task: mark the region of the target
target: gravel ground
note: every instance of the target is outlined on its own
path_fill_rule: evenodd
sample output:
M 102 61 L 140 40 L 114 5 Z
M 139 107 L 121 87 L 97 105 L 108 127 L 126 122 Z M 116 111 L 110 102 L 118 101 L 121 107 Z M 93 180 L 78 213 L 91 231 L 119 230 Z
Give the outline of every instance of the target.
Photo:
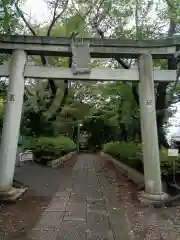
M 74 159 L 66 163 L 59 169 L 54 169 L 38 165 L 34 163 L 32 164 L 22 164 L 20 168 L 16 168 L 15 173 L 15 181 L 22 183 L 26 187 L 28 187 L 28 190 L 24 196 L 15 203 L 7 204 L 0 204 L 0 240 L 13 240 L 15 239 L 22 240 L 26 235 L 34 226 L 45 209 L 50 202 L 53 196 L 60 186 L 65 182 L 66 182 L 71 175 L 72 171 L 72 167 L 75 161 L 75 157 Z
M 116 168 L 112 162 L 108 161 L 108 159 L 104 157 L 100 157 L 103 162 L 103 170 L 111 183 L 111 184 L 115 185 L 117 195 L 119 199 L 124 205 L 125 212 L 129 220 L 132 235 L 132 239 L 139 240 L 180 240 L 180 201 L 177 206 L 166 208 L 168 207 L 160 208 L 146 207 L 139 202 L 137 198 L 137 194 L 138 190 L 134 184 L 121 174 L 120 170 Z

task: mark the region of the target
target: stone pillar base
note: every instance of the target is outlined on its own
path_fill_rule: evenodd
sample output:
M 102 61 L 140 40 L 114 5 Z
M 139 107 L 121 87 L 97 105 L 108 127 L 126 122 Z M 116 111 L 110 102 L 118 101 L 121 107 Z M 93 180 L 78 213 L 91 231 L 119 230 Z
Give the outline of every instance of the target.
M 169 196 L 168 195 L 167 193 L 157 194 L 156 195 L 150 194 L 144 191 L 143 191 L 141 192 L 140 192 L 138 197 L 139 201 L 146 205 L 150 205 L 156 203 L 158 203 L 162 201 L 167 200 Z
M 0 201 L 6 201 L 8 202 L 15 201 L 24 194 L 27 190 L 27 188 L 12 188 L 8 191 L 0 191 Z

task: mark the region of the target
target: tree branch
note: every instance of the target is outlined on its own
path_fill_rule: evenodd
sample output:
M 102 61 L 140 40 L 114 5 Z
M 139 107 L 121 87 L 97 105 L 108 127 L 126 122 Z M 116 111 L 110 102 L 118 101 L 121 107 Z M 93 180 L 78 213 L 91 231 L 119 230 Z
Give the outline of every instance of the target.
M 101 14 L 99 13 L 100 9 L 104 2 L 104 0 L 103 0 L 99 3 L 99 7 L 97 9 L 96 16 L 96 20 L 98 23 L 99 25 L 101 23 L 104 18 L 110 10 L 111 6 L 111 0 L 109 3 L 108 9 L 103 11 Z M 98 22 L 97 20 L 98 18 Z
M 20 9 L 18 5 L 17 4 L 16 2 L 15 6 L 20 16 L 30 31 L 33 35 L 33 36 L 37 36 L 36 32 L 35 31 L 30 24 L 26 19 L 23 13 Z M 49 83 L 52 93 L 52 100 L 56 94 L 57 90 L 56 86 L 53 80 L 51 79 L 47 80 L 49 81 Z M 47 61 L 44 55 L 39 56 L 41 57 L 41 61 L 43 66 L 46 66 L 47 65 Z
M 122 60 L 116 57 L 115 56 L 115 60 L 125 69 L 130 69 L 130 66 L 129 66 Z M 94 25 L 94 27 L 98 28 L 97 29 L 97 32 L 100 36 L 103 40 L 105 38 L 104 33 L 98 26 L 96 22 Z
M 61 17 L 66 10 L 68 5 L 69 0 L 66 0 L 66 2 L 64 6 L 62 11 L 57 15 L 56 16 L 57 12 L 57 11 L 59 0 L 56 0 L 54 8 L 53 17 L 50 25 L 47 32 L 47 36 L 50 36 L 52 29 L 57 20 Z
M 23 13 L 20 9 L 18 5 L 17 4 L 16 2 L 15 6 L 18 13 L 26 25 L 30 31 L 34 36 L 37 36 L 36 32 L 34 30 L 28 22 L 25 17 Z
M 89 7 L 87 12 L 83 14 L 82 13 L 82 12 L 77 9 L 76 4 L 76 0 L 74 3 L 74 0 L 72 0 L 73 7 L 76 11 L 78 15 L 79 15 L 83 22 L 84 20 L 84 23 L 86 18 L 89 14 L 90 16 L 91 11 L 93 10 L 94 6 L 96 6 L 98 2 L 98 0 L 96 0 L 96 2 L 95 3 L 90 6 L 92 7 Z M 83 3 L 85 4 L 88 3 L 89 0 L 87 0 Z
M 66 0 L 65 6 L 64 7 L 62 11 L 57 15 L 56 14 L 57 9 L 59 0 L 56 0 L 54 10 L 53 18 L 47 32 L 47 36 L 50 36 L 51 32 L 52 29 L 57 20 L 59 19 L 66 9 L 68 4 L 68 0 Z M 16 3 L 16 8 L 20 16 L 28 28 L 35 37 L 37 35 L 33 28 L 31 26 L 28 22 L 24 16 L 24 15 L 20 9 L 19 8 L 17 4 Z M 50 98 L 50 103 L 49 101 L 48 107 L 50 107 L 50 106 L 53 102 L 54 97 L 55 97 L 57 92 L 57 88 L 54 81 L 51 79 L 48 80 L 52 92 L 52 96 Z M 63 98 L 62 98 L 58 112 L 59 113 L 61 112 L 64 105 L 66 101 L 66 99 L 68 95 L 68 80 L 64 81 L 65 85 L 65 88 Z M 41 55 L 41 61 L 43 66 L 45 66 L 47 65 L 47 61 L 44 55 Z M 73 66 L 72 65 L 72 58 L 69 58 L 69 67 Z M 57 112 L 56 112 L 54 116 L 52 116 L 51 120 L 53 120 L 56 118 Z
M 139 96 L 137 90 L 137 86 L 134 84 L 132 84 L 132 92 L 135 100 L 137 104 L 138 106 L 139 104 Z M 115 56 L 115 60 L 125 69 L 130 69 L 130 66 L 128 65 L 122 60 L 116 57 Z M 97 22 L 96 24 L 95 22 L 93 27 L 96 27 L 97 32 L 103 40 L 104 38 L 104 32 L 99 28 Z

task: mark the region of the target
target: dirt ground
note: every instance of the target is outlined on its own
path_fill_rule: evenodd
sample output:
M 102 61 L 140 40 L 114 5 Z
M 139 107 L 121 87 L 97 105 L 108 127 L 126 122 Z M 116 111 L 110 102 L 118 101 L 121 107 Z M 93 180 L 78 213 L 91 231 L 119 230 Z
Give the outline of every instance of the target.
M 24 238 L 29 231 L 33 228 L 38 219 L 41 215 L 47 206 L 50 202 L 53 196 L 63 182 L 67 181 L 67 180 L 71 175 L 72 169 L 75 159 L 73 159 L 66 163 L 62 168 L 58 169 L 54 169 L 38 165 L 34 163 L 32 164 L 22 164 L 20 168 L 16 168 L 15 173 L 15 182 L 22 183 L 26 187 L 28 187 L 28 190 L 25 195 L 14 203 L 8 204 L 0 204 L 0 240 L 11 240 L 16 239 L 20 240 Z
M 143 240 L 180 240 L 180 201 L 176 202 L 176 206 L 170 207 L 155 208 L 153 207 L 147 207 L 140 203 L 137 198 L 138 190 L 135 185 L 135 184 L 130 181 L 128 181 L 127 177 L 123 176 L 120 172 L 114 165 L 114 164 L 103 157 L 100 158 L 103 159 L 104 163 L 103 171 L 104 171 L 111 184 L 115 185 L 117 195 L 119 200 L 123 202 L 126 215 L 129 220 L 129 223 L 131 231 L 132 239 Z

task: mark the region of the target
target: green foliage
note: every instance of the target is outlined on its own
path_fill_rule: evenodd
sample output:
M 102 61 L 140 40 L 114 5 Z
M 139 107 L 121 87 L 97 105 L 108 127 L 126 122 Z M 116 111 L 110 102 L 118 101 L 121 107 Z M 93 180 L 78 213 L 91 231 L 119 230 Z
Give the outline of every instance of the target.
M 65 28 L 65 35 L 68 36 L 74 31 L 80 33 L 82 37 L 83 36 L 87 35 L 87 33 L 85 31 L 85 24 L 81 16 L 78 13 L 76 14 L 66 21 L 64 25 L 63 26 L 64 30 Z
M 112 140 L 112 138 L 115 133 L 115 127 L 112 126 L 108 124 L 108 119 L 104 117 L 101 111 L 96 111 L 98 112 L 94 112 L 91 116 L 87 117 L 83 124 L 83 127 L 80 129 L 87 131 L 89 136 L 88 143 L 88 145 L 90 148 L 95 147 L 101 148 L 102 144 L 111 140 Z
M 98 85 L 93 87 L 91 92 L 87 94 L 89 94 L 92 104 L 91 111 L 89 119 L 93 117 L 95 119 L 101 118 L 106 124 L 109 128 L 110 132 L 107 133 L 116 135 L 116 140 L 125 140 L 129 139 L 133 140 L 139 132 L 139 108 L 136 103 L 133 96 L 130 84 L 125 84 L 121 82 L 116 83 L 109 83 Z M 91 125 L 89 129 L 97 129 L 93 131 L 98 131 L 99 127 L 94 124 L 94 126 Z M 100 128 L 102 129 L 103 124 Z M 114 130 L 115 127 L 115 132 Z
M 24 150 L 28 150 L 26 149 L 30 150 L 34 149 L 36 141 L 35 137 L 31 136 L 24 136 L 20 135 L 19 138 L 19 143 L 18 143 L 20 147 Z
M 61 102 L 63 97 L 63 91 L 65 87 L 63 83 L 55 82 L 58 89 L 55 97 L 54 98 L 53 102 L 49 107 L 49 102 L 51 98 L 51 91 L 46 89 L 47 87 L 47 81 L 42 81 L 41 83 L 28 85 L 26 86 L 25 97 L 25 102 L 23 108 L 23 113 L 21 125 L 21 134 L 31 136 L 33 135 L 37 137 L 44 135 L 49 136 L 53 136 L 61 134 L 68 133 L 68 136 L 72 137 L 73 127 L 77 124 L 77 120 L 83 119 L 89 110 L 88 105 L 76 100 L 73 96 L 73 89 L 69 89 L 67 98 L 63 106 L 61 106 Z
M 76 149 L 76 146 L 74 142 L 69 138 L 65 136 L 60 136 L 56 137 L 40 137 L 36 139 L 34 145 L 33 152 L 36 158 L 40 158 L 40 159 L 44 157 L 48 157 L 48 160 L 53 160 L 62 156 Z
M 178 0 L 174 0 L 172 1 L 166 0 L 168 5 L 168 15 L 174 22 L 179 23 L 180 23 L 180 17 L 179 19 L 180 9 L 179 11 L 180 7 L 180 1 Z
M 176 173 L 174 174 L 180 174 L 180 157 L 169 157 L 168 154 L 168 150 L 166 149 L 161 149 L 160 152 L 161 166 L 161 170 L 162 174 L 164 177 L 168 177 L 168 176 L 173 174 L 173 171 Z M 173 166 L 175 162 L 175 172 L 174 169 L 174 167 Z
M 26 86 L 25 97 L 25 101 L 21 127 L 21 133 L 25 135 L 38 137 L 42 135 L 49 136 L 53 136 L 66 133 L 69 137 L 76 135 L 77 120 L 85 120 L 84 125 L 90 136 L 90 143 L 99 146 L 108 141 L 115 140 L 133 141 L 136 139 L 140 140 L 140 124 L 139 107 L 135 100 L 132 91 L 132 85 L 125 82 L 112 82 L 97 84 L 93 87 L 88 85 L 70 82 L 68 92 L 68 96 L 63 102 L 63 98 L 66 87 L 63 81 L 54 81 L 57 89 L 57 94 L 53 95 L 47 83 L 47 79 L 41 84 L 36 85 L 32 82 Z M 96 30 L 92 28 L 95 22 L 106 33 L 110 33 L 112 37 L 119 39 L 133 39 L 140 40 L 161 38 L 165 30 L 169 23 L 170 18 L 174 19 L 178 18 L 179 6 L 179 0 L 174 1 L 173 6 L 169 6 L 170 1 L 162 0 L 165 4 L 157 4 L 157 1 L 149 0 L 136 1 L 132 0 L 125 0 L 121 1 L 113 0 L 75 0 L 73 4 L 68 4 L 65 8 L 62 15 L 60 13 L 62 7 L 54 5 L 52 0 L 49 6 L 50 11 L 54 12 L 55 16 L 59 16 L 52 27 L 49 35 L 54 37 L 63 36 L 70 36 L 73 31 L 78 32 L 80 37 L 92 36 Z M 15 30 L 16 25 L 14 21 L 15 14 L 13 6 L 16 1 L 12 0 L 4 1 L 0 0 L 3 10 L 3 16 L 4 22 L 1 20 L 2 32 L 10 31 L 8 27 L 13 24 Z M 23 14 L 26 20 L 25 25 L 32 34 L 29 25 L 32 27 L 37 35 L 46 35 L 51 22 L 46 23 L 45 25 L 32 23 L 34 19 L 31 19 L 31 23 L 27 24 L 28 20 L 27 15 Z M 58 57 L 45 57 L 49 66 L 68 67 L 68 58 Z M 92 67 L 100 67 L 121 68 L 116 60 L 100 60 L 92 60 Z M 161 114 L 165 107 L 156 105 L 162 117 L 159 126 L 164 126 L 165 120 L 169 118 L 169 111 L 166 119 L 165 114 Z M 167 61 L 156 60 L 153 65 L 167 68 Z M 156 87 L 156 97 L 162 98 L 168 90 L 165 89 L 163 93 Z M 41 64 L 41 59 L 33 56 L 33 63 L 37 64 Z M 126 64 L 131 65 L 135 60 L 127 60 Z M 173 98 L 177 99 L 176 93 Z
M 1 34 L 9 34 L 15 31 L 16 29 L 16 28 L 20 27 L 20 22 L 19 24 L 18 19 L 17 12 L 15 10 L 14 5 L 15 7 L 15 2 L 19 2 L 18 1 L 12 0 L 0 0 L 0 28 Z
M 123 162 L 137 169 L 137 168 L 142 166 L 141 160 L 142 158 L 141 147 L 139 143 L 129 142 L 123 142 L 118 141 L 114 142 L 109 142 L 103 145 L 103 151 L 109 154 Z
M 103 151 L 111 155 L 117 159 L 141 172 L 143 171 L 142 157 L 141 144 L 133 142 L 109 142 L 103 145 Z M 165 178 L 173 175 L 173 162 L 174 160 L 176 165 L 175 172 L 176 174 L 180 174 L 180 157 L 169 157 L 168 154 L 168 150 L 166 149 L 161 149 L 160 152 L 160 161 L 162 177 Z

